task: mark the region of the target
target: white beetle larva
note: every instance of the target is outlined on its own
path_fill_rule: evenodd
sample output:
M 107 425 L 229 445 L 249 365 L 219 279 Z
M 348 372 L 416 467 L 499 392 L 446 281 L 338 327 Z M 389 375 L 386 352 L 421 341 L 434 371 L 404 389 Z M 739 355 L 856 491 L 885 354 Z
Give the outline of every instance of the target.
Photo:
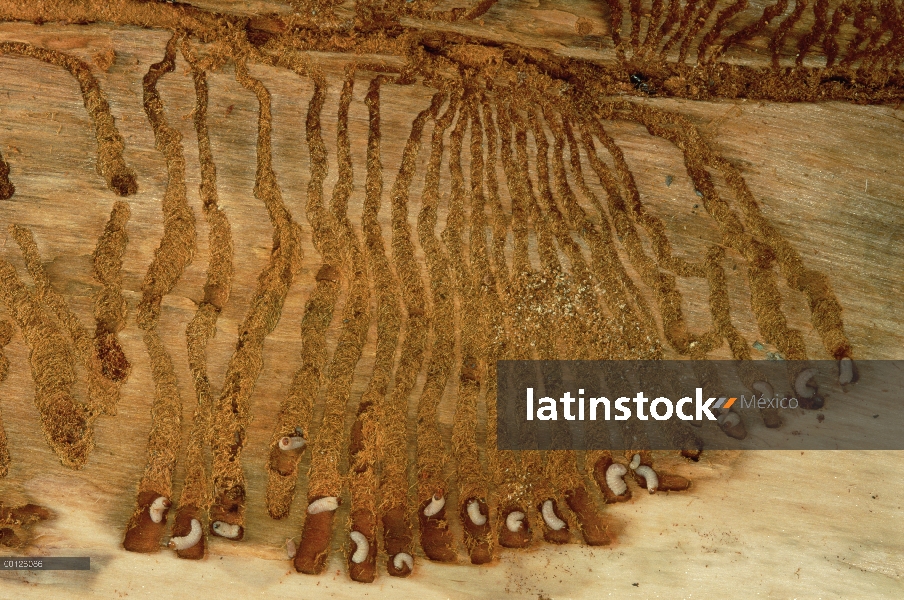
M 649 466 L 645 465 L 641 465 L 635 469 L 635 473 L 645 479 L 647 488 L 651 494 L 657 490 L 658 486 L 658 477 L 654 470 Z
M 616 496 L 621 496 L 627 492 L 627 486 L 623 479 L 624 476 L 627 472 L 627 468 L 623 465 L 619 463 L 613 463 L 607 468 L 605 476 L 607 485 Z
M 202 534 L 202 530 L 201 523 L 196 519 L 192 519 L 190 525 L 191 529 L 187 535 L 178 537 L 172 537 L 168 543 L 168 547 L 175 550 L 185 550 L 193 547 L 201 540 Z
M 630 468 L 635 471 L 640 464 L 641 462 L 640 454 L 634 454 L 630 463 Z
M 398 571 L 402 571 L 404 565 L 408 566 L 409 571 L 413 570 L 413 559 L 411 555 L 407 553 L 402 552 L 395 555 L 393 559 L 393 564 L 394 568 Z
M 349 535 L 352 541 L 355 545 L 355 550 L 351 557 L 352 563 L 359 564 L 366 560 L 369 552 L 369 544 L 365 536 L 361 532 L 355 531 L 351 531 Z M 400 570 L 400 567 L 395 567 Z
M 566 526 L 566 523 L 555 514 L 552 500 L 548 499 L 542 504 L 541 513 L 543 519 L 547 526 L 554 531 L 558 531 L 562 529 Z
M 853 360 L 847 356 L 838 361 L 839 374 L 838 379 L 839 384 L 844 385 L 851 383 L 855 380 L 855 366 Z
M 297 552 L 297 546 L 292 538 L 287 538 L 285 544 L 285 548 L 286 554 L 289 559 L 293 559 Z
M 507 516 L 505 522 L 507 529 L 511 532 L 517 532 L 521 530 L 523 526 L 522 522 L 525 517 L 525 513 L 518 511 L 512 511 Z
M 808 368 L 799 372 L 795 378 L 794 385 L 795 392 L 802 398 L 807 399 L 811 398 L 816 394 L 817 389 L 808 385 L 810 381 L 819 371 L 815 368 Z
M 212 526 L 214 533 L 221 537 L 229 539 L 234 539 L 238 537 L 241 531 L 241 527 L 236 524 L 231 524 L 221 521 L 215 521 Z
M 426 517 L 431 517 L 435 515 L 443 508 L 445 504 L 445 500 L 444 496 L 438 496 L 434 494 L 429 504 L 424 508 L 423 513 Z
M 333 511 L 337 509 L 339 505 L 339 501 L 337 497 L 330 496 L 321 498 L 310 503 L 307 509 L 308 514 L 312 515 L 322 513 L 322 512 Z
M 307 441 L 303 437 L 297 436 L 285 436 L 280 439 L 278 444 L 281 451 L 289 451 L 304 447 Z
M 741 418 L 737 413 L 730 411 L 723 411 L 717 418 L 717 422 L 724 428 L 729 428 L 734 427 L 741 423 Z
M 469 502 L 467 508 L 467 514 L 474 525 L 483 526 L 487 521 L 487 517 L 482 514 L 481 515 L 479 502 L 476 499 Z
M 756 391 L 760 393 L 761 397 L 764 397 L 771 400 L 774 396 L 774 390 L 772 386 L 766 381 L 757 381 L 752 384 L 752 388 Z
M 161 496 L 156 498 L 149 508 L 149 513 L 151 520 L 155 523 L 161 523 L 163 519 L 163 514 L 171 505 L 169 499 L 163 496 Z

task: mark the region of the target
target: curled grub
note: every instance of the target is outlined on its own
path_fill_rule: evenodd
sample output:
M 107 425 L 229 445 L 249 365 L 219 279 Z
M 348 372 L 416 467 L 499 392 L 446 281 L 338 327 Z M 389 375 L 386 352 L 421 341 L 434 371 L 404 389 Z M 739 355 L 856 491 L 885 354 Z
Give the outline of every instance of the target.
M 487 522 L 487 517 L 481 510 L 481 502 L 475 499 L 467 503 L 466 510 L 467 516 L 470 523 L 478 527 L 484 526 Z
M 457 557 L 453 546 L 454 540 L 446 518 L 446 509 L 445 504 L 428 517 L 425 513 L 426 509 L 433 503 L 433 496 L 421 503 L 418 511 L 420 528 L 420 545 L 424 552 L 430 560 L 441 562 L 454 562 Z
M 149 512 L 151 519 L 154 523 L 161 523 L 167 510 L 171 507 L 171 503 L 169 499 L 163 496 L 159 496 L 154 501 L 149 508 Z
M 361 560 L 362 546 L 354 542 L 347 553 L 348 557 L 347 563 L 351 579 L 355 581 L 369 583 L 374 580 L 376 573 L 377 544 L 376 539 L 376 518 L 370 510 L 360 509 L 353 512 L 351 519 L 350 531 L 363 537 L 368 547 L 367 551 Z
M 427 517 L 432 517 L 441 511 L 445 505 L 445 496 L 435 494 L 430 499 L 426 507 L 423 508 L 423 515 Z
M 659 479 L 657 474 L 649 465 L 641 465 L 634 470 L 635 474 L 635 478 L 640 486 L 648 490 L 651 494 L 659 489 Z
M 189 531 L 183 535 L 171 537 L 167 547 L 177 550 L 177 553 L 182 552 L 189 551 L 199 546 L 203 536 L 203 530 L 199 520 L 195 519 L 191 519 L 189 523 Z M 204 556 L 202 551 L 201 556 Z
M 245 488 L 240 485 L 236 485 L 222 491 L 218 496 L 209 511 L 210 530 L 211 534 L 239 541 L 244 537 L 243 518 L 243 514 L 245 495 Z M 221 526 L 213 527 L 220 522 Z M 222 533 L 217 530 L 221 529 Z
M 544 524 L 544 540 L 550 543 L 559 544 L 563 544 L 570 541 L 570 536 L 568 523 L 562 516 L 558 509 L 556 501 L 552 499 L 547 499 L 536 507 L 540 513 Z
M 349 549 L 350 557 L 349 559 L 352 564 L 360 564 L 367 560 L 370 553 L 370 544 L 366 536 L 358 531 L 354 530 L 350 532 L 349 536 L 354 547 Z
M 297 451 L 303 449 L 306 444 L 306 440 L 301 436 L 285 436 L 279 439 L 278 445 L 279 449 L 284 452 Z
M 794 380 L 794 389 L 799 399 L 809 399 L 814 397 L 818 390 L 816 385 L 810 385 L 810 383 L 815 383 L 815 377 L 819 371 L 814 368 L 808 368 L 802 370 L 795 375 Z
M 331 496 L 320 498 L 309 503 L 307 510 L 307 514 L 311 515 L 329 511 L 335 511 L 339 505 L 339 499 L 336 497 Z
M 210 529 L 213 534 L 223 538 L 235 541 L 240 541 L 243 537 L 244 533 L 244 529 L 242 525 L 219 520 L 216 520 L 211 523 Z
M 491 528 L 488 517 L 489 509 L 485 501 L 479 498 L 471 498 L 461 504 L 460 516 L 465 535 L 465 545 L 470 557 L 472 564 L 484 564 L 492 561 L 492 547 L 490 543 Z
M 189 506 L 180 506 L 177 511 L 172 530 L 172 534 L 173 538 L 181 537 L 186 538 L 196 533 L 194 530 L 194 522 L 200 530 L 201 516 L 201 511 L 195 506 L 187 505 Z M 206 547 L 206 539 L 202 532 L 197 532 L 198 540 L 194 543 L 187 545 L 191 540 L 186 540 L 182 545 L 187 547 L 175 548 L 177 556 L 180 558 L 198 560 L 204 558 Z
M 407 577 L 412 572 L 412 566 L 405 562 L 400 562 L 395 558 L 399 555 L 403 554 L 410 557 L 412 541 L 411 529 L 404 509 L 397 507 L 386 510 L 382 516 L 384 548 L 388 557 L 387 564 L 387 571 L 391 576 L 400 577 Z
M 500 512 L 504 525 L 500 528 L 499 539 L 500 545 L 507 548 L 523 548 L 528 546 L 531 542 L 532 536 L 529 521 L 526 517 L 526 511 L 521 507 L 513 504 Z
M 859 377 L 859 370 L 855 362 L 850 357 L 844 357 L 838 360 L 838 368 L 839 372 L 838 381 L 842 386 L 858 382 Z
M 625 502 L 631 498 L 631 491 L 625 486 L 622 494 L 617 494 L 609 484 L 610 468 L 617 464 L 613 462 L 612 456 L 607 453 L 598 459 L 593 468 L 593 477 L 602 493 L 607 504 L 619 502 Z
M 605 479 L 606 485 L 612 493 L 617 496 L 621 496 L 626 494 L 628 490 L 623 478 L 627 471 L 623 464 L 613 464 L 606 470 Z
M 145 491 L 138 494 L 137 505 L 127 525 L 123 546 L 128 551 L 142 553 L 150 553 L 159 551 L 162 537 L 166 527 L 166 517 L 169 510 L 168 506 L 161 511 L 161 518 L 158 523 L 152 518 L 151 509 L 155 501 L 164 495 L 154 491 Z
M 718 423 L 723 432 L 730 437 L 735 439 L 742 440 L 746 438 L 747 432 L 744 424 L 739 414 L 733 411 L 723 411 L 718 417 Z
M 412 572 L 414 564 L 413 558 L 409 553 L 401 552 L 392 557 L 390 564 L 396 576 L 404 577 L 408 575 Z
M 802 369 L 793 376 L 793 387 L 801 408 L 809 410 L 814 410 L 822 408 L 824 404 L 824 399 L 819 393 L 819 388 L 816 378 L 818 370 L 812 367 Z

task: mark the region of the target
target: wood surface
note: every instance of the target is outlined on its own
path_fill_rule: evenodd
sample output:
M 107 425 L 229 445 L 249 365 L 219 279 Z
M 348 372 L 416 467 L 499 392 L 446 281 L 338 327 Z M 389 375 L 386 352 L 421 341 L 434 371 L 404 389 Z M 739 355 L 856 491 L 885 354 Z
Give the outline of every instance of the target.
M 6 507 L 31 502 L 52 509 L 55 519 L 35 525 L 27 547 L 0 555 L 91 555 L 91 572 L 0 572 L 0 598 L 256 596 L 419 598 L 725 598 L 896 598 L 904 596 L 904 489 L 898 452 L 705 452 L 697 464 L 670 455 L 659 458 L 659 467 L 692 479 L 690 491 L 649 495 L 637 487 L 631 502 L 606 506 L 603 514 L 614 540 L 610 547 L 534 545 L 527 550 L 499 550 L 491 565 L 471 566 L 461 546 L 456 565 L 434 564 L 418 553 L 414 574 L 406 580 L 388 576 L 382 558 L 373 585 L 350 582 L 345 569 L 343 528 L 334 531 L 327 571 L 314 577 L 297 573 L 285 556 L 284 541 L 300 535 L 306 482 L 302 474 L 290 517 L 277 521 L 267 515 L 264 496 L 268 450 L 278 408 L 300 359 L 299 325 L 321 264 L 304 211 L 311 159 L 305 136 L 305 114 L 314 88 L 311 81 L 278 68 L 251 63 L 249 70 L 272 94 L 274 167 L 287 209 L 302 227 L 303 262 L 274 331 L 267 337 L 242 460 L 247 481 L 246 536 L 237 543 L 209 536 L 208 556 L 202 561 L 179 560 L 170 550 L 141 555 L 122 550 L 123 531 L 135 506 L 135 490 L 144 468 L 154 386 L 147 352 L 135 319 L 144 276 L 162 232 L 166 168 L 142 105 L 142 80 L 150 64 L 161 60 L 171 32 L 117 25 L 0 22 L 0 41 L 21 41 L 69 53 L 89 63 L 103 90 L 125 143 L 124 159 L 136 172 L 139 191 L 128 199 L 131 215 L 123 264 L 123 291 L 131 310 L 119 338 L 133 368 L 114 416 L 100 416 L 95 425 L 96 446 L 82 470 L 64 468 L 41 433 L 27 346 L 19 330 L 4 351 L 10 362 L 9 378 L 0 384 L 0 411 L 12 458 L 8 476 L 0 481 L 0 500 Z M 764 215 L 810 267 L 826 274 L 843 310 L 845 331 L 858 359 L 904 359 L 904 170 L 904 113 L 893 104 L 861 105 L 848 102 L 782 103 L 756 99 L 710 100 L 632 96 L 632 101 L 685 116 L 715 150 L 739 169 Z M 118 197 L 95 171 L 97 139 L 74 78 L 62 69 L 32 59 L 0 55 L 0 152 L 9 165 L 16 196 L 0 203 L 0 253 L 30 286 L 21 252 L 6 228 L 12 222 L 31 229 L 52 284 L 86 325 L 93 324 L 93 301 L 100 284 L 92 277 L 91 254 Z M 254 197 L 257 100 L 236 81 L 232 64 L 208 73 L 210 92 L 208 119 L 221 203 L 236 236 L 233 291 L 206 352 L 214 394 L 218 393 L 258 276 L 269 260 L 273 233 L 263 204 Z M 187 200 L 195 214 L 198 244 L 194 260 L 162 303 L 159 332 L 174 365 L 183 405 L 182 446 L 187 442 L 195 402 L 184 329 L 202 300 L 208 256 L 207 224 L 202 217 L 197 143 L 192 118 L 195 96 L 190 70 L 181 55 L 158 87 L 170 125 L 180 131 L 186 159 Z M 634 123 L 616 120 L 606 126 L 625 153 L 647 210 L 661 218 L 676 255 L 693 260 L 719 239 L 715 223 L 699 206 L 678 149 Z M 475 22 L 422 25 L 547 49 L 556 56 L 605 62 L 613 56 L 608 13 L 592 2 L 500 2 Z M 423 86 L 384 85 L 381 100 L 383 199 L 380 221 L 389 246 L 389 193 L 414 116 L 429 106 L 433 91 Z M 360 233 L 368 120 L 364 98 L 371 73 L 357 79 L 349 120 L 355 178 L 348 214 Z M 326 197 L 336 184 L 336 118 L 346 53 L 311 52 L 328 79 L 323 136 L 329 158 Z M 827 359 L 803 294 L 778 281 L 788 325 L 803 332 L 808 356 Z M 745 278 L 728 274 L 734 324 L 749 341 L 761 339 Z M 682 307 L 691 330 L 704 331 L 711 320 L 705 283 L 681 280 Z M 372 369 L 376 337 L 375 319 L 356 370 L 344 428 L 348 432 Z M 290 13 L 291 6 L 261 2 L 195 2 L 200 7 L 245 14 Z M 430 140 L 426 132 L 417 164 L 408 220 L 414 231 Z M 439 410 L 446 444 L 450 438 L 458 386 L 449 385 Z M 409 403 L 408 435 L 413 438 L 417 393 L 425 379 L 421 372 Z M 341 321 L 338 309 L 326 336 L 327 351 L 335 350 Z M 448 216 L 448 172 L 443 177 L 439 223 Z M 760 59 L 754 44 L 735 60 L 755 65 Z M 577 19 L 589 19 L 592 34 L 576 34 Z M 401 58 L 358 56 L 400 65 Z M 185 466 L 180 460 L 174 481 L 182 482 Z M 731 358 L 724 346 L 709 357 Z M 317 400 L 313 419 L 318 422 L 324 406 Z M 335 521 L 346 523 L 347 501 Z M 424 264 L 423 250 L 415 243 L 416 260 Z M 822 414 L 832 419 L 831 395 Z M 462 528 L 452 523 L 459 546 Z M 299 468 L 307 474 L 309 452 Z

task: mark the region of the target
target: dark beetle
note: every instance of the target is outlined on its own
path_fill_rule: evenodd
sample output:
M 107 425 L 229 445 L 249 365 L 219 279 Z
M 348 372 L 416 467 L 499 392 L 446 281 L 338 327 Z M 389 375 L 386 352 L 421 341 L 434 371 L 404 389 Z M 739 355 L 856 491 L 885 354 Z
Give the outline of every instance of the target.
M 630 81 L 635 88 L 636 89 L 646 94 L 651 95 L 655 93 L 654 89 L 648 85 L 648 77 L 643 74 L 644 73 L 634 73 L 629 76 Z

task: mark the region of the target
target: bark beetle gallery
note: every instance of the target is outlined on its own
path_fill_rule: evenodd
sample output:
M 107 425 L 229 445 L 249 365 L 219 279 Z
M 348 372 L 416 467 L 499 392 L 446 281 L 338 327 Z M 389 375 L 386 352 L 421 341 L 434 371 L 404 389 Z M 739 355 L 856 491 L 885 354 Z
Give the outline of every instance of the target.
M 292 14 L 243 16 L 216 13 L 181 3 L 130 0 L 42 3 L 0 2 L 0 20 L 150 28 L 173 33 L 142 80 L 144 113 L 166 167 L 163 232 L 146 272 L 140 302 L 133 308 L 150 361 L 154 391 L 146 461 L 122 544 L 132 552 L 156 552 L 166 540 L 181 558 L 203 559 L 208 534 L 240 542 L 246 532 L 247 471 L 266 470 L 266 509 L 273 520 L 288 517 L 299 481 L 307 481 L 303 530 L 286 546 L 298 572 L 323 573 L 334 534 L 343 538 L 349 574 L 356 581 L 373 582 L 381 555 L 390 576 L 409 576 L 419 555 L 438 561 L 458 561 L 459 542 L 474 565 L 492 561 L 504 548 L 582 540 L 591 546 L 610 543 L 603 506 L 632 497 L 625 475 L 650 492 L 687 490 L 687 478 L 658 471 L 637 423 L 623 424 L 638 446 L 619 460 L 606 451 L 497 451 L 495 361 L 503 359 L 658 359 L 666 349 L 699 360 L 726 344 L 735 359 L 751 359 L 750 343 L 732 323 L 728 277 L 747 276 L 750 306 L 762 337 L 788 359 L 807 360 L 802 332 L 790 327 L 780 304 L 779 277 L 807 299 L 813 327 L 848 382 L 857 376 L 838 304 L 826 275 L 807 268 L 796 251 L 763 216 L 739 169 L 711 148 L 689 119 L 637 100 L 649 96 L 776 101 L 901 102 L 904 16 L 895 2 L 782 1 L 750 8 L 746 1 L 608 0 L 600 9 L 610 18 L 609 60 L 585 61 L 438 27 L 478 19 L 494 6 L 492 0 L 439 12 L 426 0 L 358 1 L 352 10 L 326 0 L 301 0 Z M 92 256 L 97 292 L 93 337 L 46 274 L 39 247 L 28 227 L 10 225 L 33 288 L 10 262 L 0 260 L 0 298 L 13 322 L 0 321 L 0 347 L 19 329 L 27 345 L 45 440 L 67 468 L 81 469 L 94 447 L 94 422 L 112 416 L 133 367 L 117 339 L 130 310 L 121 285 L 131 197 L 142 184 L 123 158 L 124 142 L 91 65 L 70 54 L 22 42 L 1 42 L 0 53 L 61 67 L 75 78 L 97 135 L 97 172 L 118 196 Z M 242 243 L 218 203 L 217 167 L 207 124 L 210 72 L 231 73 L 257 104 L 255 198 L 265 206 L 273 234 L 267 266 L 259 273 L 222 383 L 208 376 L 206 349 L 233 288 L 234 247 Z M 194 112 L 208 257 L 202 299 L 184 330 L 195 401 L 187 447 L 180 447 L 183 401 L 170 352 L 157 332 L 160 307 L 195 257 L 197 217 L 186 199 L 185 150 L 159 87 L 180 61 L 192 73 L 196 99 Z M 623 150 L 607 129 L 615 122 L 636 124 L 677 148 L 703 208 L 718 228 L 722 239 L 695 262 L 675 256 L 663 222 L 645 207 Z M 286 381 L 265 463 L 252 464 L 242 458 L 254 407 L 254 389 L 267 355 L 263 344 L 280 319 L 284 303 L 304 264 L 319 264 L 301 323 L 302 352 L 291 380 Z M 303 131 L 311 162 L 304 215 L 291 214 L 273 166 L 271 92 L 252 72 L 259 64 L 312 82 Z M 399 169 L 386 175 L 381 158 L 381 121 L 381 92 L 388 87 L 424 86 L 433 98 L 412 118 Z M 711 328 L 695 332 L 683 315 L 679 279 L 699 279 L 708 288 Z M 373 323 L 377 332 L 369 383 L 359 399 L 352 394 L 352 380 Z M 339 90 L 335 158 L 324 145 L 324 101 L 329 90 Z M 692 431 L 671 423 L 663 434 L 681 442 L 683 456 L 696 461 L 704 448 Z M 349 133 L 354 88 L 365 90 L 366 140 Z M 451 438 L 442 432 L 437 413 L 446 388 L 457 389 Z M 769 45 L 766 61 L 728 62 L 732 50 L 758 41 Z M 0 196 L 10 200 L 27 182 L 10 180 L 10 169 L 0 156 Z M 0 544 L 20 543 L 24 521 L 11 517 L 1 522 Z M 348 208 L 355 180 L 365 188 L 361 223 L 351 221 Z M 751 367 L 745 381 L 752 391 L 772 397 L 772 384 Z M 0 425 L 0 477 L 17 457 Z M 339 76 L 322 68 L 316 57 L 328 52 L 346 56 Z M 746 435 L 740 416 L 726 413 L 719 421 L 728 436 Z M 75 397 L 76 360 L 88 382 L 84 399 Z M 722 266 L 728 252 L 747 267 L 729 274 Z M 352 144 L 366 145 L 366 164 L 353 163 Z M 389 230 L 379 221 L 385 187 L 388 191 Z M 760 413 L 769 428 L 782 425 L 773 408 Z M 178 499 L 172 481 L 182 460 L 185 474 Z M 301 253 L 307 226 L 317 255 Z M 324 188 L 331 162 L 339 177 L 331 191 Z M 325 342 L 331 323 L 339 332 L 332 352 Z M 343 502 L 350 502 L 346 521 L 334 519 Z M 345 425 L 349 405 L 356 405 L 350 434 Z M 418 204 L 408 200 L 414 185 L 421 189 Z M 822 406 L 815 392 L 806 409 Z M 460 521 L 460 540 L 449 525 Z M 8 370 L 0 353 L 0 379 Z

